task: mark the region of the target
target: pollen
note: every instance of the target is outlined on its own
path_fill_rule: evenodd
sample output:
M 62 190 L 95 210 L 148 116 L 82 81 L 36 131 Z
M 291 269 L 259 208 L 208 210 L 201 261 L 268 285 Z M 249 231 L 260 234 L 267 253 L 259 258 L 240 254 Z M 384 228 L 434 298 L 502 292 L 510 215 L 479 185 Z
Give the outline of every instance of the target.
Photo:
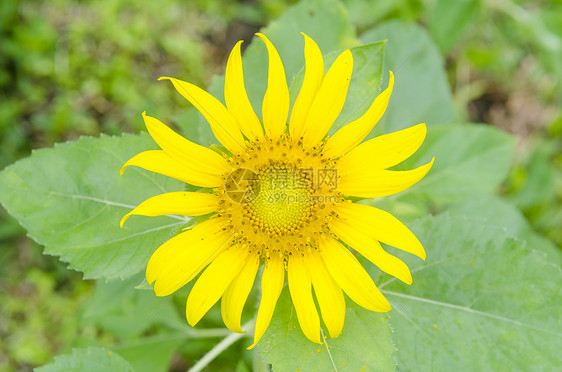
M 333 206 L 344 201 L 342 197 L 330 187 L 325 175 L 334 171 L 334 162 L 324 159 L 321 153 L 322 147 L 304 149 L 302 140 L 284 134 L 279 140 L 273 141 L 267 137 L 253 144 L 248 144 L 247 151 L 228 159 L 235 170 L 225 177 L 224 188 L 218 193 L 224 197 L 222 214 L 232 216 L 233 225 L 239 226 L 240 243 L 249 245 L 250 249 L 258 251 L 265 260 L 273 252 L 281 253 L 285 260 L 291 255 L 298 253 L 302 254 L 308 249 L 316 247 L 315 237 L 327 229 L 328 222 L 332 218 Z M 332 183 L 337 183 L 337 172 L 328 177 Z
M 283 166 L 279 167 L 268 167 L 258 174 L 259 180 L 259 186 L 255 183 L 249 191 L 257 197 L 246 205 L 248 216 L 254 227 L 271 236 L 284 236 L 299 231 L 310 218 L 312 213 L 312 205 L 311 198 L 313 194 L 312 173 L 299 168 Z

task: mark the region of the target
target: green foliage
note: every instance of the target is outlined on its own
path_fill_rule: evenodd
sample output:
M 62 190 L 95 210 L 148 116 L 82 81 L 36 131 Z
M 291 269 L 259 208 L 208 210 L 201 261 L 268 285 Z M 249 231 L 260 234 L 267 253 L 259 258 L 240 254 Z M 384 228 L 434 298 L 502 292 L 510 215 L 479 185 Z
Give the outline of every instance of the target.
M 357 306 L 348 299 L 344 331 L 340 336 L 334 339 L 329 338 L 327 331 L 323 331 L 325 338 L 325 344 L 321 345 L 310 342 L 303 334 L 298 323 L 295 311 L 291 301 L 289 291 L 285 288 L 279 300 L 271 323 L 263 339 L 260 343 L 260 349 L 264 360 L 272 364 L 274 370 L 287 371 L 297 370 L 310 371 L 325 371 L 329 370 L 348 371 L 373 370 L 380 371 L 394 371 L 396 366 L 395 347 L 392 341 L 392 330 L 388 323 L 387 314 L 375 313 Z
M 133 155 L 156 146 L 148 135 L 136 136 L 126 135 L 122 137 L 81 138 L 77 141 L 58 145 L 53 148 L 36 151 L 28 158 L 19 161 L 0 172 L 0 199 L 5 207 L 28 231 L 29 236 L 45 247 L 45 253 L 60 256 L 62 261 L 70 262 L 70 267 L 82 271 L 86 278 L 125 278 L 140 271 L 159 242 L 164 242 L 177 228 L 186 223 L 186 219 L 154 218 L 140 218 L 133 224 L 127 224 L 121 229 L 118 224 L 123 215 L 147 198 L 166 191 L 184 189 L 181 182 L 133 167 L 127 170 L 123 176 L 119 176 L 119 168 Z
M 137 338 L 156 326 L 166 326 L 172 329 L 182 329 L 186 327 L 182 317 L 176 312 L 172 302 L 165 299 L 156 297 L 148 291 L 133 290 L 134 285 L 140 281 L 136 276 L 126 281 L 99 282 L 93 296 L 84 306 L 81 317 L 83 325 L 93 325 L 122 339 Z
M 395 168 L 399 170 L 407 170 L 427 163 L 435 156 L 434 165 L 427 175 L 419 182 L 407 190 L 387 198 L 366 200 L 361 202 L 391 211 L 403 221 L 411 221 L 429 214 L 433 214 L 448 210 L 456 203 L 461 203 L 488 195 L 498 191 L 508 175 L 508 169 L 513 155 L 514 143 L 513 136 L 489 126 L 472 124 L 447 124 L 429 127 L 425 140 L 420 149 L 411 157 Z M 498 224 L 503 225 L 509 224 L 510 217 L 517 213 L 516 209 L 512 208 L 504 214 Z M 474 210 L 475 216 L 486 215 L 492 212 L 485 206 L 481 211 Z
M 185 320 L 185 304 L 187 288 L 170 297 L 163 298 L 155 297 L 153 291 L 135 289 L 142 275 L 136 275 L 126 280 L 106 282 L 98 281 L 95 292 L 90 300 L 85 303 L 79 315 L 80 324 L 84 332 L 75 344 L 79 346 L 105 346 L 116 352 L 132 365 L 135 371 L 164 372 L 169 370 L 174 356 L 181 353 L 182 364 L 178 367 L 192 365 L 200 358 L 202 354 L 217 344 L 216 339 L 231 334 L 222 325 L 219 309 L 213 309 L 197 329 L 189 327 Z M 225 353 L 225 358 L 237 358 L 244 346 L 241 341 L 238 348 L 233 347 Z M 96 341 L 92 341 L 91 332 L 97 333 Z M 204 330 L 200 327 L 212 327 Z
M 57 372 L 61 371 L 70 372 L 116 372 L 114 371 L 130 372 L 134 371 L 133 367 L 125 360 L 117 354 L 104 348 L 95 348 L 91 347 L 86 349 L 74 349 L 71 354 L 55 357 L 55 361 L 43 367 L 36 369 L 37 372 Z
M 458 215 L 484 219 L 494 226 L 504 229 L 508 237 L 524 240 L 528 248 L 540 251 L 546 254 L 547 261 L 558 265 L 562 265 L 562 252 L 552 241 L 537 233 L 532 229 L 531 225 L 525 218 L 521 211 L 517 209 L 514 205 L 503 199 L 490 195 L 483 195 L 479 196 L 475 196 L 453 203 L 447 210 L 453 215 Z
M 124 131 L 137 132 L 143 128 L 139 113 L 143 110 L 156 111 L 163 120 L 169 120 L 180 103 L 186 104 L 165 84 L 155 82 L 161 75 L 174 75 L 204 86 L 216 70 L 223 71 L 224 67 L 218 44 L 229 44 L 250 33 L 271 16 L 277 16 L 288 6 L 287 2 L 263 0 L 252 6 L 240 2 L 206 1 L 177 2 L 173 0 L 149 1 L 104 0 L 95 2 L 64 0 L 38 4 L 32 0 L 5 0 L 0 6 L 0 168 L 28 154 L 32 148 L 52 146 L 55 142 L 77 138 L 81 135 L 120 134 Z M 149 82 L 151 95 L 145 93 Z
M 260 27 L 276 46 L 284 63 L 293 102 L 303 79 L 303 31 L 316 40 L 325 56 L 326 68 L 343 48 L 351 48 L 354 58 L 354 72 L 346 105 L 337 122 L 338 127 L 358 117 L 387 84 L 389 68 L 395 73 L 396 82 L 387 112 L 372 134 L 387 133 L 425 121 L 428 125 L 427 139 L 419 151 L 397 169 L 407 169 L 437 158 L 428 176 L 412 188 L 393 197 L 361 203 L 374 204 L 404 219 L 426 247 L 426 263 L 390 248 L 390 252 L 404 259 L 412 270 L 414 283 L 407 287 L 362 260 L 394 306 L 389 314 L 371 313 L 347 300 L 346 324 L 342 336 L 314 345 L 301 334 L 287 288 L 283 291 L 270 326 L 259 347 L 260 358 L 246 352 L 247 338 L 231 346 L 209 367 L 213 370 L 259 371 L 280 370 L 426 370 L 550 370 L 561 364 L 560 250 L 549 238 L 560 244 L 562 162 L 560 158 L 560 112 L 556 102 L 562 92 L 555 83 L 560 77 L 562 7 L 557 3 L 520 5 L 510 0 L 498 2 L 401 0 L 394 2 L 354 0 L 307 0 L 288 8 L 287 2 L 262 0 L 253 3 L 198 1 L 188 3 L 109 0 L 93 3 L 65 0 L 38 5 L 28 0 L 0 1 L 0 168 L 34 149 L 83 135 L 114 134 L 142 129 L 139 113 L 146 109 L 163 120 L 174 124 L 190 139 L 204 145 L 217 142 L 202 117 L 166 84 L 153 81 L 160 75 L 173 75 L 204 87 L 214 73 L 222 73 L 229 48 L 239 39 L 249 40 Z M 186 289 L 166 299 L 156 298 L 137 273 L 143 270 L 152 251 L 188 221 L 176 219 L 135 217 L 121 229 L 117 226 L 123 214 L 150 196 L 186 187 L 182 183 L 132 167 L 119 177 L 119 169 L 130 156 L 156 147 L 148 135 L 84 138 L 35 152 L 0 172 L 0 201 L 35 241 L 88 278 L 102 278 L 88 302 L 83 299 L 92 286 L 55 264 L 46 265 L 26 256 L 37 254 L 38 248 L 21 238 L 23 228 L 0 214 L 0 273 L 7 276 L 0 293 L 0 354 L 8 354 L 8 371 L 46 363 L 58 351 L 67 352 L 37 371 L 148 371 L 187 370 L 229 332 L 222 325 L 219 306 L 215 306 L 196 329 L 188 327 L 184 318 Z M 254 38 L 244 52 L 245 85 L 259 117 L 267 79 L 267 54 L 264 44 Z M 450 123 L 457 121 L 488 122 L 526 138 L 516 149 L 516 138 L 492 126 Z M 210 92 L 221 99 L 224 78 L 213 77 Z M 255 290 L 245 311 L 244 320 L 252 318 Z
M 357 28 L 362 31 L 382 22 L 389 19 L 400 19 L 408 21 L 412 21 L 418 19 L 423 9 L 423 2 L 420 0 L 406 0 L 384 1 L 347 0 L 346 0 L 343 1 L 348 11 L 350 19 Z
M 62 264 L 51 266 L 45 264 L 48 259 L 41 259 L 39 250 L 31 244 L 21 246 L 17 256 L 9 255 L 9 245 L 7 241 L 0 246 L 2 255 L 0 259 L 3 267 L 0 296 L 0 324 L 0 358 L 2 366 L 0 370 L 7 371 L 17 369 L 17 365 L 41 365 L 47 363 L 57 353 L 60 346 L 75 343 L 80 327 L 80 323 L 76 316 L 88 294 L 90 283 L 81 281 L 80 274 L 66 271 Z M 55 272 L 57 277 L 50 273 Z
M 560 206 L 562 202 L 562 137 L 543 140 L 532 139 L 520 153 L 522 159 L 512 171 L 512 176 L 507 187 L 509 191 L 509 198 L 516 206 L 522 210 L 538 232 L 562 246 L 562 210 Z
M 123 358 L 129 361 L 135 372 L 168 372 L 170 363 L 173 353 L 177 350 L 179 344 L 185 340 L 185 335 L 177 335 L 174 337 L 168 334 L 145 337 L 139 340 L 130 341 L 125 344 L 120 346 L 115 349 Z
M 489 126 L 479 125 L 458 125 L 449 124 L 429 128 L 426 139 L 420 149 L 401 166 L 404 170 L 427 163 L 435 156 L 435 161 L 431 171 L 413 188 L 404 192 L 415 192 L 423 194 L 431 202 L 438 204 L 460 199 L 472 195 L 492 193 L 497 189 L 507 176 L 515 142 L 513 136 Z
M 430 9 L 430 31 L 434 39 L 439 46 L 442 52 L 447 52 L 454 44 L 463 35 L 467 28 L 474 19 L 478 11 L 480 0 L 464 0 L 452 2 L 445 0 L 438 0 L 435 6 Z
M 172 107 L 171 95 L 162 84 L 153 88 L 153 95 L 150 99 L 143 94 L 144 81 L 154 80 L 157 74 L 181 62 L 182 68 L 173 68 L 183 73 L 189 71 L 190 78 L 200 82 L 206 79 L 204 67 L 206 57 L 199 42 L 191 34 L 190 30 L 209 20 L 202 20 L 198 24 L 180 21 L 187 12 L 173 11 L 176 7 L 172 1 L 157 4 L 145 1 L 132 4 L 122 1 L 104 1 L 89 3 L 64 1 L 44 3 L 39 6 L 30 1 L 3 1 L 0 53 L 0 94 L 10 98 L 0 100 L 0 128 L 4 134 L 0 143 L 0 167 L 18 158 L 30 146 L 48 146 L 63 139 L 74 138 L 81 134 L 97 135 L 101 132 L 119 134 L 124 130 L 139 130 L 143 122 L 130 120 L 139 115 L 138 108 Z M 155 15 L 159 15 L 159 22 L 151 21 Z
M 525 247 L 525 242 L 507 236 L 505 229 L 491 225 L 487 220 L 443 215 L 425 218 L 414 225 L 413 229 L 424 245 L 429 257 L 425 263 L 405 257 L 413 273 L 414 283 L 409 287 L 391 277 L 379 283 L 391 300 L 394 310 L 389 313 L 398 351 L 399 368 L 405 370 L 425 369 L 448 370 L 462 369 L 475 370 L 548 370 L 562 363 L 560 352 L 562 341 L 560 283 L 562 276 L 560 267 L 548 261 L 544 254 Z
M 454 116 L 454 108 L 446 75 L 443 69 L 443 58 L 440 54 L 438 49 L 425 30 L 416 25 L 397 21 L 389 21 L 367 31 L 360 36 L 361 42 L 366 43 L 387 40 L 385 48 L 385 63 L 383 68 L 384 76 L 388 76 L 386 71 L 392 70 L 395 75 L 395 84 L 387 111 L 377 126 L 377 130 L 386 133 L 406 128 L 419 123 L 425 123 L 429 126 L 436 124 L 450 123 Z
M 81 315 L 81 323 L 83 327 L 98 329 L 115 340 L 112 349 L 130 363 L 133 367 L 135 372 L 164 372 L 168 370 L 172 353 L 184 342 L 189 338 L 183 317 L 177 312 L 173 302 L 168 299 L 155 297 L 152 292 L 135 290 L 134 286 L 140 279 L 136 276 L 124 281 L 98 282 L 94 295 L 84 306 Z

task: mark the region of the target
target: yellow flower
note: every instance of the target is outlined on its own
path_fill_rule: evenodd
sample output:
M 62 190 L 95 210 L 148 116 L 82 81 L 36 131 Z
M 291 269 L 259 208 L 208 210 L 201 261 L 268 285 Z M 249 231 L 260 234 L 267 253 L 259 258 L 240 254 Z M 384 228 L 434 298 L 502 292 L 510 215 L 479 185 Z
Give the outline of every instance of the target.
M 170 295 L 200 274 L 187 299 L 186 318 L 193 327 L 220 298 L 223 323 L 234 332 L 243 332 L 240 325 L 242 311 L 260 266 L 264 266 L 261 278 L 261 298 L 256 321 L 253 348 L 263 335 L 269 324 L 287 275 L 288 286 L 301 329 L 308 339 L 321 344 L 320 320 L 313 296 L 314 291 L 323 321 L 331 337 L 336 337 L 342 332 L 346 307 L 343 293 L 364 308 L 381 313 L 392 308 L 346 244 L 375 264 L 383 271 L 408 284 L 412 282 L 410 271 L 403 261 L 383 251 L 380 241 L 425 259 L 424 249 L 415 236 L 397 219 L 383 210 L 351 202 L 347 197 L 369 198 L 386 196 L 405 190 L 425 176 L 434 161 L 409 171 L 386 170 L 411 156 L 423 142 L 426 132 L 424 124 L 362 142 L 386 110 L 394 83 L 392 71 L 388 88 L 377 97 L 365 114 L 328 137 L 328 131 L 342 110 L 353 70 L 351 50 L 343 50 L 325 75 L 322 54 L 313 40 L 305 35 L 305 73 L 301 89 L 289 115 L 289 92 L 282 62 L 274 46 L 263 34 L 257 34 L 266 45 L 269 57 L 268 87 L 263 100 L 262 121 L 254 112 L 245 92 L 240 46 L 241 41 L 234 47 L 227 62 L 224 92 L 226 107 L 205 91 L 187 82 L 167 77 L 178 91 L 204 115 L 216 137 L 228 151 L 222 154 L 184 139 L 161 122 L 142 113 L 149 134 L 163 150 L 145 151 L 131 158 L 122 168 L 133 165 L 204 188 L 201 192 L 170 192 L 147 199 L 122 219 L 121 226 L 130 215 L 158 216 L 162 215 L 211 216 L 206 220 L 169 239 L 156 250 L 148 262 L 146 277 L 158 296 Z

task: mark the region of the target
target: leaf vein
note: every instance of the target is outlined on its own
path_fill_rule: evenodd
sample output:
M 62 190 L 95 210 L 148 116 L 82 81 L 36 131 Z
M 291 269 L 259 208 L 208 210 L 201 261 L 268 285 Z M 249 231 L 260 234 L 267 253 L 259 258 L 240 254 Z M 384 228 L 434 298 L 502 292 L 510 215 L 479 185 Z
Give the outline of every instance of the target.
M 512 319 L 498 315 L 492 314 L 467 307 L 448 303 L 424 298 L 390 291 L 384 291 L 392 295 L 403 298 L 426 303 L 437 306 L 449 308 L 462 311 L 505 322 L 515 324 L 515 325 L 543 332 L 562 337 L 562 333 L 560 333 L 528 324 Z

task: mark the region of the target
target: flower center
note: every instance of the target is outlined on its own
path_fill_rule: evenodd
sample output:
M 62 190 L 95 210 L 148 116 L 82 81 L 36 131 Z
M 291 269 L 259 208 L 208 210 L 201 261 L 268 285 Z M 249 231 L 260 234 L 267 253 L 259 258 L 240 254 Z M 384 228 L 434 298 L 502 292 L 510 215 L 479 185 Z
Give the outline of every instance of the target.
M 246 205 L 247 214 L 254 227 L 271 236 L 291 235 L 302 228 L 303 224 L 309 221 L 312 211 L 311 199 L 313 191 L 313 183 L 311 171 L 305 169 L 290 167 L 267 167 L 258 173 L 259 182 L 252 185 L 254 199 Z
M 337 217 L 334 210 L 334 206 L 345 201 L 337 191 L 337 162 L 323 157 L 321 145 L 313 148 L 304 148 L 300 140 L 285 135 L 274 141 L 267 137 L 252 143 L 248 142 L 246 150 L 227 159 L 234 169 L 231 173 L 225 176 L 224 186 L 215 190 L 220 199 L 219 217 L 227 218 L 230 224 L 227 228 L 233 232 L 233 244 L 244 246 L 250 251 L 255 251 L 265 260 L 274 252 L 281 254 L 285 257 L 317 246 L 317 238 L 326 230 L 330 220 Z

